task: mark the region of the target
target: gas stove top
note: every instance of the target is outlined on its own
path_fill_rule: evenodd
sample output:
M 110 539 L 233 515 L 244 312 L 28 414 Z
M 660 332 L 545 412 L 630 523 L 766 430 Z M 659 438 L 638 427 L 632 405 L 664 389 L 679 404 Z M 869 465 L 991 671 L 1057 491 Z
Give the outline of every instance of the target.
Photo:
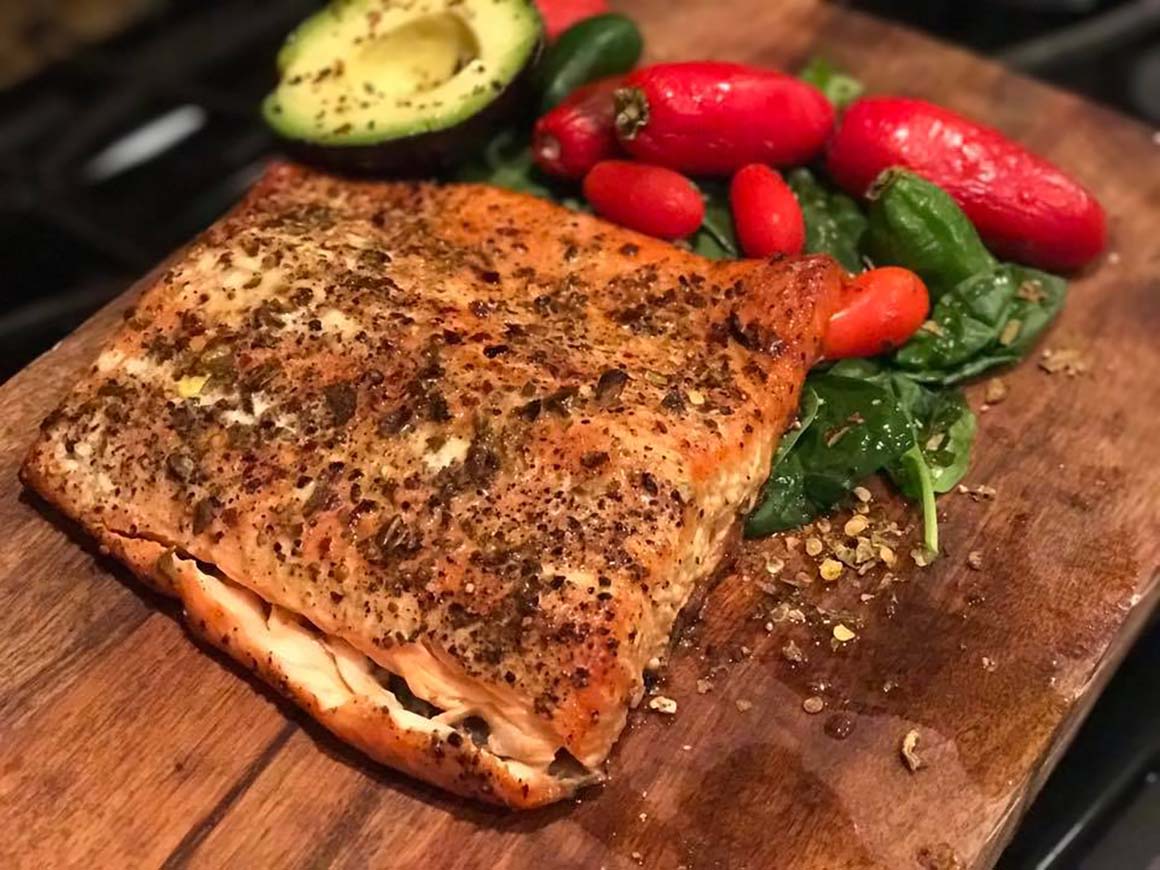
M 151 266 L 226 210 L 260 172 L 274 142 L 256 117 L 255 106 L 273 84 L 271 60 L 286 31 L 318 5 L 317 0 L 182 0 L 153 4 L 153 12 L 124 35 L 78 52 L 0 96 L 0 272 L 4 277 L 0 315 L 0 382 L 52 345 Z M 999 865 L 1004 870 L 1081 867 L 1087 870 L 1160 870 L 1160 702 L 1151 688 L 1160 669 L 1160 625 L 1154 624 L 1130 655 L 1033 807 Z M 930 29 L 1141 115 L 1160 110 L 1160 82 L 1146 77 L 1160 75 L 1160 53 L 1150 54 L 1160 28 L 1160 1 L 1102 3 L 1098 0 L 1011 0 L 1010 4 L 869 0 L 847 4 Z

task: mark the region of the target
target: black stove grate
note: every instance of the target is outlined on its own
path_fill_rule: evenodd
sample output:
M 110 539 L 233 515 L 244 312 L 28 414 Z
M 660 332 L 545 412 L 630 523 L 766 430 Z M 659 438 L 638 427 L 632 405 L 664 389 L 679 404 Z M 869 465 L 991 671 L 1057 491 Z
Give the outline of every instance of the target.
M 273 84 L 272 59 L 286 32 L 322 0 L 171 0 L 125 36 L 83 51 L 0 98 L 0 382 L 66 334 L 108 299 L 227 209 L 259 173 L 274 143 L 256 114 L 258 103 Z M 1153 687 L 1160 668 L 1160 625 L 1154 625 L 1123 665 L 1001 860 L 1001 870 L 1160 870 L 1160 702 Z M 1012 58 L 1040 71 L 1067 60 L 1058 80 L 1125 107 L 1123 84 L 1110 86 L 1115 93 L 1092 92 L 1091 86 L 1115 80 L 1073 62 L 1075 46 L 1091 30 L 1075 30 L 1084 14 L 1115 9 L 1142 16 L 1127 32 L 1142 39 L 1156 32 L 1160 0 L 1019 0 L 1018 5 L 1039 10 L 1015 12 L 996 3 L 964 4 L 949 0 L 846 0 L 850 5 L 899 18 L 984 50 L 1000 51 L 1020 40 Z M 1057 26 L 1068 29 L 1062 54 L 1059 40 L 1043 35 Z M 1088 67 L 1107 66 L 1106 52 L 1097 46 Z
M 225 211 L 256 177 L 273 142 L 255 113 L 258 103 L 273 84 L 272 58 L 287 30 L 319 4 L 313 0 L 228 0 L 212 4 L 192 2 L 170 4 L 124 37 L 82 51 L 32 81 L 0 96 L 0 272 L 4 277 L 0 315 L 0 381 L 64 335 L 137 276 Z

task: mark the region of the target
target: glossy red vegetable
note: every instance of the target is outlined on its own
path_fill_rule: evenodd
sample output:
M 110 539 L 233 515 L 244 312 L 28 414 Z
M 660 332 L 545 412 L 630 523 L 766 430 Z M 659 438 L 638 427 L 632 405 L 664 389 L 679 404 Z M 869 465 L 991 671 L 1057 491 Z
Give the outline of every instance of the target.
M 535 0 L 543 20 L 546 35 L 549 40 L 555 39 L 559 34 L 580 20 L 608 12 L 609 6 L 607 0 Z
M 776 171 L 762 164 L 750 164 L 735 173 L 730 186 L 730 201 L 735 230 L 743 252 L 749 257 L 762 258 L 778 254 L 798 254 L 803 250 L 805 239 L 805 226 L 800 206 L 793 192 Z
M 625 150 L 638 159 L 694 174 L 730 175 L 751 162 L 782 166 L 806 163 L 820 152 L 833 123 L 833 107 L 818 89 L 782 72 L 734 63 L 716 62 L 687 62 L 654 65 L 632 72 L 617 97 L 617 131 Z
M 901 346 L 918 330 L 928 315 L 930 303 L 927 287 L 915 273 L 900 267 L 888 266 L 867 271 L 849 280 L 845 286 L 838 310 L 831 317 L 823 342 L 823 354 L 828 359 L 877 356 Z
M 988 246 L 999 256 L 1050 270 L 1066 270 L 1081 267 L 1099 254 L 1106 245 L 1106 218 L 1101 206 L 1089 191 L 1054 165 L 988 127 L 922 100 L 885 97 L 858 99 L 847 110 L 828 147 L 827 166 L 832 178 L 849 193 L 861 196 L 882 170 L 894 166 L 905 166 L 946 190 L 967 214 Z
M 614 76 L 577 88 L 558 106 L 540 118 L 534 126 L 532 151 L 536 165 L 549 174 L 570 179 L 581 179 L 598 162 L 621 154 L 613 123 L 615 112 L 612 93 L 623 83 L 623 76 Z
M 675 239 L 689 235 L 699 228 L 704 218 L 704 203 L 701 194 L 691 181 L 675 171 L 657 166 L 620 160 L 609 160 L 597 164 L 583 180 L 583 194 L 598 214 L 617 224 L 661 239 Z

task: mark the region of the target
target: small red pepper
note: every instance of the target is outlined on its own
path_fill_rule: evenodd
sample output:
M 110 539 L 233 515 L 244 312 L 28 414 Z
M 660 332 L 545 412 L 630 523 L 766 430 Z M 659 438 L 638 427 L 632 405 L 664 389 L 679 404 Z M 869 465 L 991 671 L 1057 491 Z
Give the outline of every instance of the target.
M 762 164 L 750 164 L 735 173 L 730 186 L 730 202 L 735 229 L 742 249 L 747 257 L 763 258 L 778 254 L 799 254 L 804 247 L 805 237 L 804 219 L 798 202 L 793 192 L 777 172 Z
M 915 333 L 926 319 L 930 306 L 928 290 L 919 276 L 904 267 L 886 266 L 864 272 L 846 282 L 837 310 L 831 317 L 823 341 L 823 355 L 828 359 L 877 356 L 900 347 Z
M 831 104 L 818 89 L 782 72 L 734 63 L 718 62 L 685 62 L 653 65 L 631 73 L 617 96 L 617 131 L 624 149 L 638 159 L 693 174 L 730 175 L 751 162 L 782 166 L 806 163 L 821 151 L 835 116 Z
M 847 110 L 828 147 L 827 168 L 836 182 L 851 194 L 862 196 L 881 171 L 894 166 L 904 166 L 943 188 L 967 214 L 988 246 L 999 256 L 1050 270 L 1068 270 L 1081 267 L 1096 257 L 1106 246 L 1106 219 L 1102 207 L 1089 191 L 1054 165 L 998 132 L 931 103 L 915 99 L 880 97 L 857 100 Z
M 671 240 L 689 235 L 700 227 L 704 218 L 704 201 L 696 186 L 688 179 L 675 171 L 657 166 L 620 160 L 609 160 L 597 164 L 583 180 L 583 193 L 598 215 L 620 225 L 659 238 Z
M 540 118 L 534 126 L 532 151 L 536 165 L 546 173 L 568 179 L 581 179 L 597 162 L 614 157 L 621 153 L 613 123 L 615 113 L 613 93 L 623 82 L 624 76 L 612 76 L 589 84 L 576 89 L 558 106 Z
M 581 20 L 608 12 L 609 6 L 607 0 L 535 0 L 543 20 L 546 35 L 549 40 L 553 40 L 562 32 Z

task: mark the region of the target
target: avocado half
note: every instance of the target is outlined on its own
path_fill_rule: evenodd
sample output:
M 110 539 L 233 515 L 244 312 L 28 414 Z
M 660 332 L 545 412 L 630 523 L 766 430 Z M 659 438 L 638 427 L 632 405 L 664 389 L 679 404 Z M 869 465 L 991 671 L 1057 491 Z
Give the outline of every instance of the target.
M 526 86 L 541 45 L 542 22 L 531 0 L 336 0 L 306 20 L 288 37 L 277 57 L 279 84 L 263 103 L 264 119 L 300 157 L 348 171 L 420 174 L 443 168 L 480 144 L 493 129 L 526 104 Z

